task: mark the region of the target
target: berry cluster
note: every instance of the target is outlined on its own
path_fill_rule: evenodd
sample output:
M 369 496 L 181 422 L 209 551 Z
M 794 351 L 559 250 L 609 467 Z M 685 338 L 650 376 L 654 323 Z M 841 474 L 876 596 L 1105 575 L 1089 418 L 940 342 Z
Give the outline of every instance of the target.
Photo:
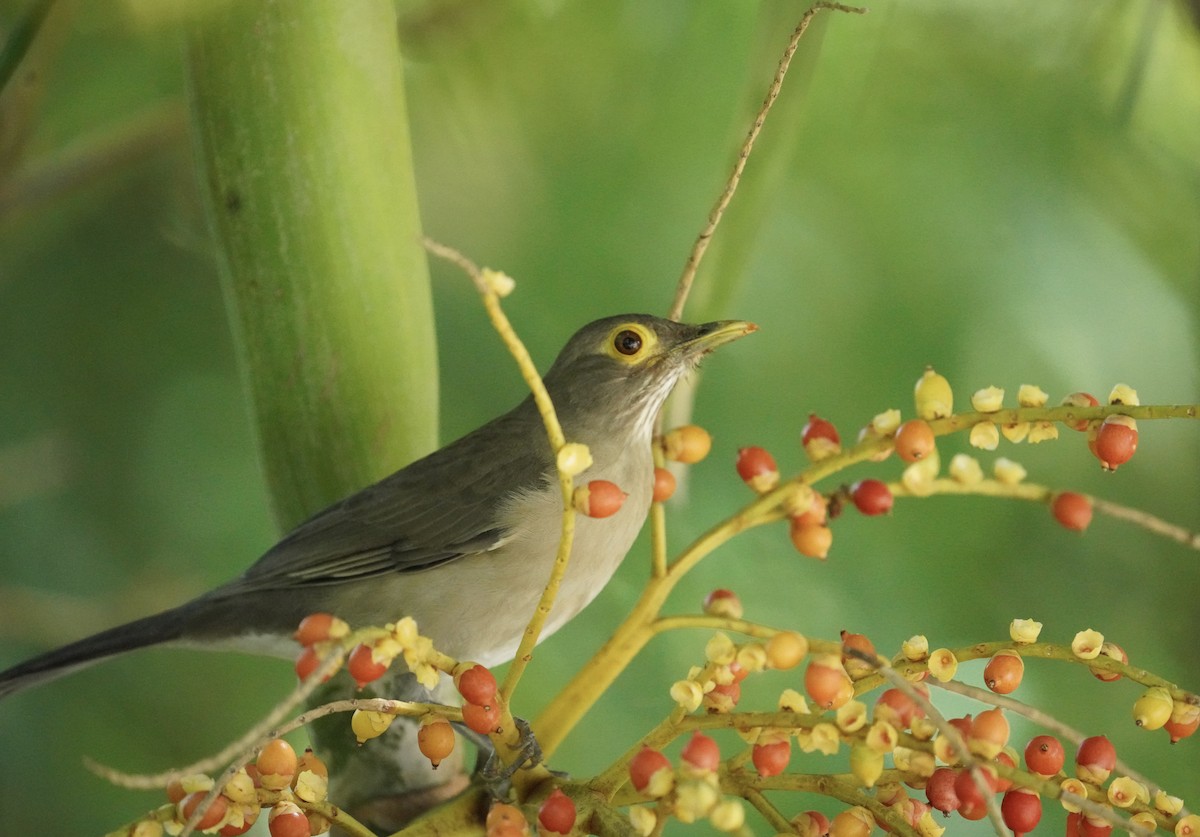
M 273 739 L 265 744 L 254 761 L 243 766 L 228 779 L 218 793 L 213 794 L 214 780 L 205 774 L 192 774 L 173 780 L 165 790 L 170 804 L 129 826 L 128 833 L 133 837 L 161 837 L 166 833 L 176 834 L 192 817 L 199 815 L 194 828 L 201 833 L 232 837 L 246 833 L 266 809 L 268 830 L 271 837 L 309 837 L 327 832 L 332 822 L 322 812 L 328 788 L 328 771 L 325 765 L 309 748 L 299 759 L 290 744 L 282 739 Z

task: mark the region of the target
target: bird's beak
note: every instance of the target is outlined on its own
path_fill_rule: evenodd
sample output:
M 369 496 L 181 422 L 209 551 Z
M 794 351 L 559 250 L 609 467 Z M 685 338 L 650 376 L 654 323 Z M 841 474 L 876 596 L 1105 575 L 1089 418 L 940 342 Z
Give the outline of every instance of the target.
M 689 353 L 698 354 L 704 354 L 712 351 L 720 346 L 740 338 L 757 330 L 757 324 L 745 321 L 730 320 L 705 323 L 696 327 L 696 336 L 684 343 L 682 347 Z

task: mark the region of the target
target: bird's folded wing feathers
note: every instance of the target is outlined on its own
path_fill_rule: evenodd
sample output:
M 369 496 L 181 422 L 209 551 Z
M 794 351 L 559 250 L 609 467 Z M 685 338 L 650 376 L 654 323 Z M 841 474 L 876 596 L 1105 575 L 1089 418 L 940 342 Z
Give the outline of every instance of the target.
M 315 515 L 290 533 L 262 557 L 235 584 L 239 586 L 297 586 L 354 581 L 391 573 L 421 571 L 465 555 L 489 551 L 510 533 L 500 521 L 503 505 L 514 492 L 535 490 L 544 485 L 552 464 L 547 443 L 537 434 L 531 441 L 528 422 L 516 409 L 463 438 Z

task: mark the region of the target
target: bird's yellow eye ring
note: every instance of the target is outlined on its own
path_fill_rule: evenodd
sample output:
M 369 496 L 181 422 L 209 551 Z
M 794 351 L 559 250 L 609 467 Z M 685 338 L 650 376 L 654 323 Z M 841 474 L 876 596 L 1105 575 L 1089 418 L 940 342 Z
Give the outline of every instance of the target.
M 641 363 L 653 355 L 658 342 L 656 334 L 651 330 L 636 322 L 627 322 L 617 326 L 610 331 L 605 339 L 603 350 L 610 357 L 623 363 L 632 365 Z
M 613 347 L 620 354 L 631 357 L 636 355 L 641 351 L 643 344 L 642 336 L 632 329 L 623 329 L 616 334 L 613 339 Z

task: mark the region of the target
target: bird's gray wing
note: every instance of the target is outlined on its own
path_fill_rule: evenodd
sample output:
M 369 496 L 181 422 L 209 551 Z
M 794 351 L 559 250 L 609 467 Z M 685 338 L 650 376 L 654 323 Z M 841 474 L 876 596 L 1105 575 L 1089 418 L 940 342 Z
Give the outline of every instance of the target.
M 535 411 L 528 402 L 468 435 L 330 507 L 300 525 L 257 561 L 236 583 L 239 587 L 303 586 L 349 582 L 392 573 L 421 571 L 464 555 L 488 551 L 509 534 L 499 519 L 503 502 L 516 491 L 536 490 L 544 484 L 553 460 Z

